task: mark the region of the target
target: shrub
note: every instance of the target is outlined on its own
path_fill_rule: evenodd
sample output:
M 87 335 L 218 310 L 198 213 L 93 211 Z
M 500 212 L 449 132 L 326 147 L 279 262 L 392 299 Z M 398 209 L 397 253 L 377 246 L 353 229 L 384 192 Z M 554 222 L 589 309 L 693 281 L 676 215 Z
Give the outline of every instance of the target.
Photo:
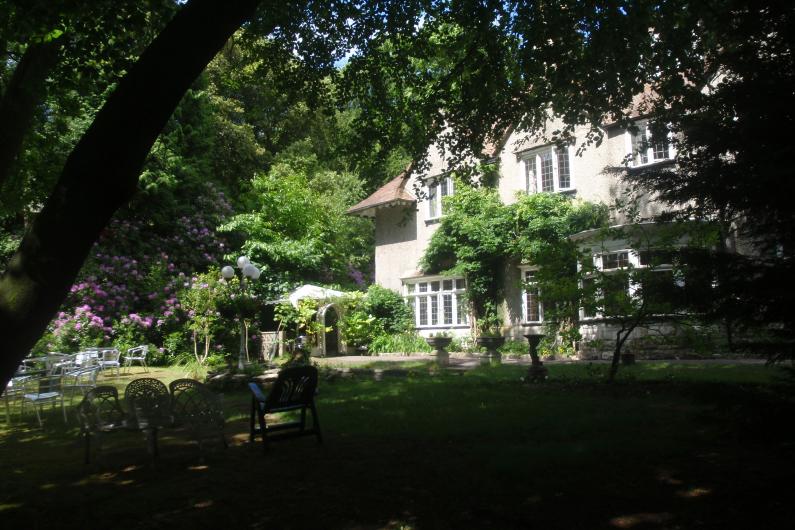
M 518 340 L 508 339 L 498 350 L 503 354 L 507 355 L 516 356 L 528 354 L 529 350 L 529 346 L 527 342 L 522 340 Z
M 380 324 L 386 334 L 410 332 L 414 326 L 414 317 L 412 309 L 407 304 L 398 292 L 373 284 L 368 289 L 367 293 L 362 302 L 362 309 L 365 313 L 373 316 Z
M 397 334 L 385 334 L 374 338 L 370 344 L 369 353 L 403 353 L 408 354 L 418 352 L 430 352 L 431 348 L 424 339 L 414 332 L 406 332 Z

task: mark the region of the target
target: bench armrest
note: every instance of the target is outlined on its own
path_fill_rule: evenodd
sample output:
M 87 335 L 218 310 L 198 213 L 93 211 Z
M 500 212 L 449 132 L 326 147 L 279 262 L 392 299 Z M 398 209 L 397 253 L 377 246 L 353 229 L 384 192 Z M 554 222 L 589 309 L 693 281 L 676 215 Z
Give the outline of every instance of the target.
M 249 387 L 255 399 L 260 402 L 265 402 L 267 398 L 265 394 L 263 393 L 261 388 L 255 382 L 250 382 Z

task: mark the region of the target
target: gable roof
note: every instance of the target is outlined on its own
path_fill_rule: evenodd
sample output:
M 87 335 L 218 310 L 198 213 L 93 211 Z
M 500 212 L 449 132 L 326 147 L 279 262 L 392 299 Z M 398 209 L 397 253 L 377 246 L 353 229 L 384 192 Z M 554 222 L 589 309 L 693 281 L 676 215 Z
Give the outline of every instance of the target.
M 367 217 L 375 217 L 375 212 L 379 208 L 398 206 L 407 206 L 416 203 L 416 198 L 405 188 L 409 180 L 411 168 L 409 167 L 396 177 L 384 185 L 364 200 L 353 206 L 347 210 L 346 214 Z
M 416 203 L 417 200 L 406 188 L 414 164 L 409 164 L 405 170 L 365 199 L 347 210 L 346 214 L 367 217 L 375 217 L 375 211 L 379 208 L 398 206 L 406 206 Z M 513 124 L 505 130 L 501 136 L 493 141 L 487 141 L 482 152 L 483 156 L 491 159 L 496 158 L 514 129 Z

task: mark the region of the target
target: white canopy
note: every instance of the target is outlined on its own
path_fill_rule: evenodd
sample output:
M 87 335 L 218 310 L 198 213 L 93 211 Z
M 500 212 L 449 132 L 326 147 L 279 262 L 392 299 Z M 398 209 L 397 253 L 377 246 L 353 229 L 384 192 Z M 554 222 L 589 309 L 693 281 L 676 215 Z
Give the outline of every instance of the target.
M 335 290 L 309 284 L 306 284 L 296 289 L 285 298 L 278 301 L 279 302 L 289 301 L 293 306 L 297 307 L 300 300 L 305 299 L 326 300 L 343 297 L 345 293 Z

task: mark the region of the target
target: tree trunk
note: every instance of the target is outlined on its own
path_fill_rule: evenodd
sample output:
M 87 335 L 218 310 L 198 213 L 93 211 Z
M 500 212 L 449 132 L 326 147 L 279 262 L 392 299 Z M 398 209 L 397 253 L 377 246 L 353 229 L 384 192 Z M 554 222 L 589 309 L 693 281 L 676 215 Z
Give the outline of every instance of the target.
M 140 170 L 151 147 L 186 90 L 233 33 L 244 21 L 252 16 L 259 0 L 191 0 L 165 27 L 119 84 L 68 158 L 56 186 L 26 234 L 0 280 L 0 335 L 3 339 L 3 348 L 0 354 L 0 383 L 3 389 L 19 364 L 45 330 L 47 325 L 63 301 L 92 246 L 116 210 L 128 202 L 136 190 Z
M 30 43 L 16 68 L 0 101 L 0 190 L 9 178 L 22 148 L 23 140 L 32 123 L 36 107 L 43 101 L 45 94 L 45 81 L 57 62 L 62 39 L 55 39 L 48 42 Z
M 636 326 L 633 325 L 628 328 L 622 327 L 616 334 L 616 342 L 613 356 L 611 360 L 611 364 L 608 379 L 609 382 L 615 381 L 614 380 L 618 370 L 623 346 L 626 340 L 635 328 Z

